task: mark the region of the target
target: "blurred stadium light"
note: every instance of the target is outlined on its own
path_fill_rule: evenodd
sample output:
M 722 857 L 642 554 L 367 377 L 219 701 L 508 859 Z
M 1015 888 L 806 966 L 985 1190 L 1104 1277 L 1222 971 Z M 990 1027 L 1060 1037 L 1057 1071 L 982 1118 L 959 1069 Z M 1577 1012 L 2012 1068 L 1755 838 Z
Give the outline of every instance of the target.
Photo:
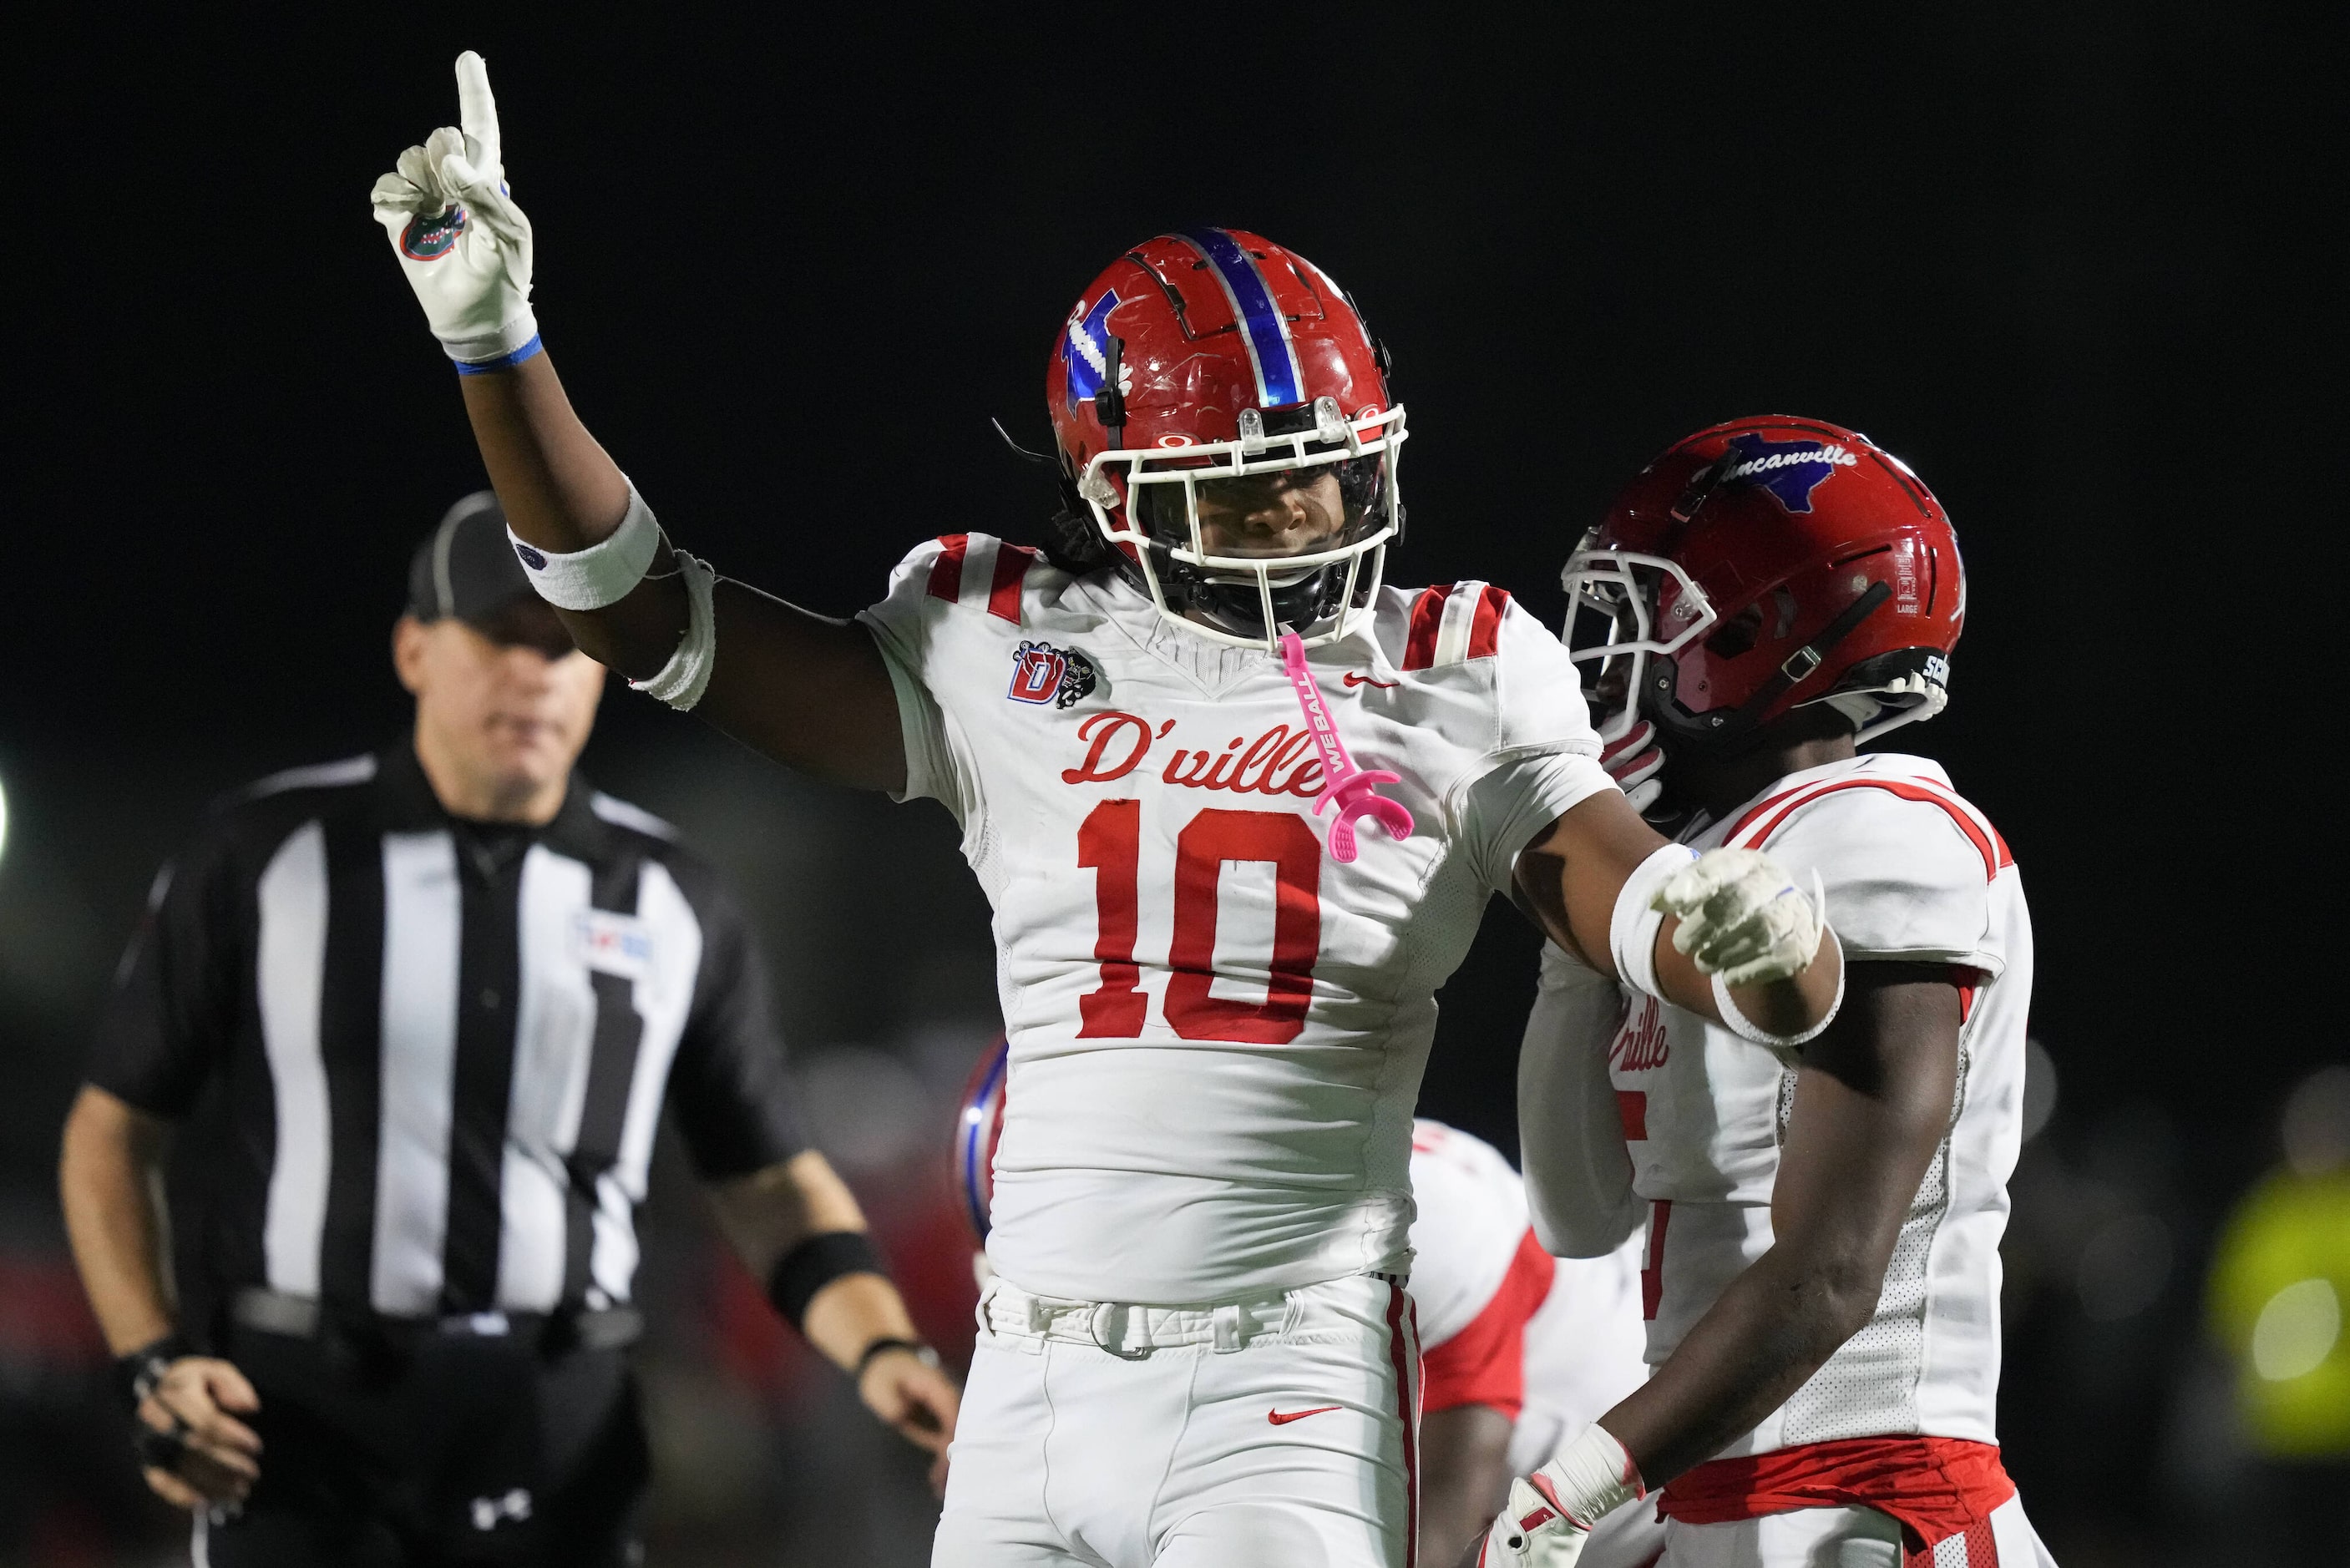
M 2237 1361 L 2237 1406 L 2254 1448 L 2273 1459 L 2301 1460 L 2350 1456 L 2350 1346 L 2343 1339 L 2343 1302 L 2350 1293 L 2350 1067 L 2328 1066 L 2303 1080 L 2288 1099 L 2283 1120 L 2284 1159 L 2236 1206 L 2220 1236 L 2210 1280 L 2209 1310 L 2213 1334 Z

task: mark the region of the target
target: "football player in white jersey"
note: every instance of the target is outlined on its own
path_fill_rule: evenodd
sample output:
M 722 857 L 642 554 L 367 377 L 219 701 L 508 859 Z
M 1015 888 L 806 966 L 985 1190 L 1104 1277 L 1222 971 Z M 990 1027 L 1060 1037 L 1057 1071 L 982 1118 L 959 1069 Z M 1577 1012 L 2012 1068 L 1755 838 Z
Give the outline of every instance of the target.
M 1799 1049 L 1762 1050 L 1667 1000 L 1633 995 L 1553 946 L 1521 1060 L 1521 1133 L 1535 1227 L 1548 1246 L 1569 1255 L 1605 1252 L 1647 1219 L 1642 1289 L 1652 1376 L 1557 1460 L 1516 1484 L 1482 1551 L 1486 1564 L 1560 1568 L 1577 1560 L 1587 1528 L 1644 1491 L 1659 1492 L 1669 1568 L 1765 1568 L 1828 1563 L 1856 1568 L 2027 1568 L 2048 1560 L 2000 1462 L 1994 1422 L 2005 1183 L 2018 1154 L 2033 946 L 2019 876 L 2002 837 L 1930 760 L 1855 747 L 1940 711 L 1967 597 L 1956 541 L 1943 510 L 1910 469 L 1855 432 L 1814 421 L 1773 417 L 1725 423 L 1683 441 L 1641 472 L 1568 563 L 1569 641 L 1604 705 L 1611 768 L 1691 846 L 1761 848 L 1821 882 L 1849 963 L 1849 995 L 1835 1024 Z
M 1395 464 L 1405 430 L 1375 348 L 1342 291 L 1304 259 L 1244 232 L 1203 227 L 1144 241 L 1087 290 L 1055 339 L 1046 387 L 1070 513 L 1039 553 L 978 535 L 919 545 L 865 615 L 831 621 L 728 581 L 666 540 L 636 489 L 578 421 L 542 348 L 528 300 L 532 233 L 508 190 L 485 69 L 471 53 L 458 62 L 462 128 L 438 130 L 375 187 L 375 212 L 446 351 L 525 567 L 591 655 L 786 763 L 830 780 L 945 804 L 992 904 L 1014 1094 L 995 1165 L 990 1284 L 934 1555 L 940 1564 L 1399 1564 L 1412 1552 L 1414 1361 L 1406 1299 L 1409 1124 L 1441 982 L 1467 949 L 1488 896 L 1513 885 L 1550 931 L 1604 971 L 1762 1041 L 1806 1038 L 1834 1016 L 1843 969 L 1810 888 L 1751 851 L 1699 857 L 1643 824 L 1603 769 L 1565 650 L 1502 592 L 1474 583 L 1409 593 L 1381 585 L 1385 548 L 1402 525 Z
M 1416 1210 L 1410 1287 L 1421 1345 L 1421 1561 L 1445 1568 L 1481 1533 L 1506 1496 L 1511 1479 L 1548 1460 L 1644 1380 L 1639 1238 L 1630 1236 L 1613 1252 L 1591 1259 L 1554 1258 L 1532 1231 L 1520 1175 L 1493 1146 L 1457 1128 L 1421 1117 L 1414 1123 L 1410 1169 Z M 1598 1526 L 1580 1568 L 1643 1568 L 1662 1550 L 1662 1529 L 1647 1510 L 1621 1509 Z

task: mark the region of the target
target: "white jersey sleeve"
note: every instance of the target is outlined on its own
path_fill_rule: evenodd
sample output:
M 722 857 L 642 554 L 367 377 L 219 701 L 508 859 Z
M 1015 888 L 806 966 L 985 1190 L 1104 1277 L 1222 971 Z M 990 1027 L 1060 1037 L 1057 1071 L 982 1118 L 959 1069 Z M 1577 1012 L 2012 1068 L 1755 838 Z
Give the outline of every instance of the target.
M 976 569 L 982 583 L 991 585 L 1011 566 L 1026 567 L 1035 553 L 981 535 L 949 535 L 918 545 L 893 571 L 884 599 L 857 616 L 872 632 L 888 668 L 897 699 L 907 765 L 907 784 L 896 799 L 936 798 L 963 823 L 975 805 L 976 771 L 968 765 L 967 750 L 932 691 L 932 670 L 939 660 L 951 659 L 963 610 L 962 588 Z M 1015 596 L 1020 576 L 1012 575 Z
M 1596 1258 L 1614 1251 L 1642 1222 L 1647 1208 L 1633 1188 L 1633 1167 L 1625 1143 L 1617 1102 L 1608 1072 L 1608 1049 L 1623 1021 L 1627 1002 L 1622 987 L 1547 942 L 1542 956 L 1537 995 L 1523 1034 L 1518 1070 L 1519 1127 L 1526 1199 L 1534 1230 L 1546 1251 L 1559 1257 Z
M 1618 787 L 1596 761 L 1599 746 L 1581 693 L 1579 678 L 1559 640 L 1513 599 L 1506 602 L 1497 632 L 1499 657 L 1494 659 L 1495 731 L 1491 769 L 1471 782 L 1460 814 L 1461 832 L 1487 887 L 1506 892 L 1518 855 L 1549 825 L 1592 795 Z
M 1819 872 L 1825 892 L 1828 917 L 1849 959 L 1953 963 L 1998 976 L 2007 961 L 1993 909 L 1993 882 L 2006 857 L 2005 846 L 1972 807 L 1930 778 L 1882 777 L 1872 775 L 1826 778 L 1761 805 L 1726 839 L 1734 846 L 1764 847 L 1788 867 Z

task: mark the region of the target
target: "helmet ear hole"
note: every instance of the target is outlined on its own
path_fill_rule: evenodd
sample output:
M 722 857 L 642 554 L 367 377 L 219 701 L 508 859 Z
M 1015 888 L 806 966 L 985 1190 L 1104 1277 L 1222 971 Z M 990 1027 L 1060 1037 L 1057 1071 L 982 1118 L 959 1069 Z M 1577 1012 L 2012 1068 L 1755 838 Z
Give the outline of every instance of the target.
M 1709 653 L 1724 659 L 1734 659 L 1751 650 L 1760 636 L 1763 619 L 1763 612 L 1760 602 L 1752 603 L 1707 639 L 1703 646 Z

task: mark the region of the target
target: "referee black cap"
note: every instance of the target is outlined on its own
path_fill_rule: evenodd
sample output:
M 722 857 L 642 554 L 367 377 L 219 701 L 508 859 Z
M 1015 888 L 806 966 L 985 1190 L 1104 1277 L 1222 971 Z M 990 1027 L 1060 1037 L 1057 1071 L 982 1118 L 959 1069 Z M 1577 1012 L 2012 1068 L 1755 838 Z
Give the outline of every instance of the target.
M 417 548 L 409 573 L 408 614 L 425 623 L 453 616 L 482 628 L 504 618 L 501 614 L 519 597 L 536 602 L 536 595 L 509 541 L 505 517 L 494 492 L 484 489 L 461 498 Z

